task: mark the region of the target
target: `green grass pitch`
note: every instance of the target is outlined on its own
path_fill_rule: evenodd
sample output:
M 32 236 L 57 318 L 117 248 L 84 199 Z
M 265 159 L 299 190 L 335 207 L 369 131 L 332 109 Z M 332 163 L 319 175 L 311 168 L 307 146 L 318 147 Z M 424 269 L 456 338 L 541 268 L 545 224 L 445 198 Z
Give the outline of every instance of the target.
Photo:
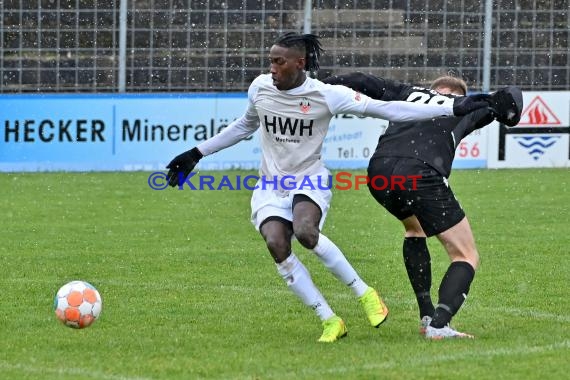
M 570 370 L 570 176 L 568 169 L 529 170 L 456 170 L 449 181 L 471 222 L 482 261 L 466 303 L 454 320 L 454 327 L 476 335 L 474 340 L 429 342 L 419 337 L 416 305 L 401 258 L 402 230 L 400 224 L 375 203 L 366 189 L 335 192 L 324 232 L 341 247 L 364 280 L 379 290 L 391 311 L 388 321 L 378 329 L 371 328 L 352 293 L 329 274 L 311 253 L 296 244 L 294 249 L 335 311 L 347 321 L 348 337 L 334 344 L 317 344 L 321 329 L 318 319 L 291 294 L 279 276 L 260 236 L 249 222 L 249 190 L 229 191 L 151 190 L 147 183 L 148 173 L 0 173 L 0 226 L 0 379 L 8 379 L 428 379 L 566 379 Z M 54 292 L 67 281 L 76 279 L 87 280 L 97 287 L 103 297 L 103 311 L 99 320 L 86 330 L 72 330 L 57 321 L 52 310 Z M 429 239 L 434 277 L 433 298 L 449 259 L 436 239 Z M 226 172 L 230 176 L 246 173 Z

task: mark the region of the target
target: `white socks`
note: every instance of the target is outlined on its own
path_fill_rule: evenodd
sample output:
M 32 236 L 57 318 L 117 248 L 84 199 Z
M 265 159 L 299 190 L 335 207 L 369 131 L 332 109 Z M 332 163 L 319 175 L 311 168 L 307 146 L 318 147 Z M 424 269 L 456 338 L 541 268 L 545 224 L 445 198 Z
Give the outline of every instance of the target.
M 317 244 L 313 250 L 324 265 L 331 272 L 342 282 L 351 288 L 355 295 L 358 297 L 362 296 L 367 290 L 368 286 L 359 276 L 340 250 L 334 243 L 323 234 L 319 234 L 319 239 Z
M 314 284 L 307 269 L 292 252 L 287 259 L 280 263 L 276 264 L 278 272 L 295 295 L 301 299 L 304 304 L 312 308 L 320 319 L 323 321 L 335 315 L 334 313 L 318 289 Z M 319 239 L 317 244 L 313 250 L 321 261 L 330 272 L 334 274 L 336 278 L 351 288 L 354 294 L 358 297 L 362 296 L 368 288 L 368 285 L 362 280 L 337 246 L 323 234 L 319 234 Z
M 332 317 L 334 313 L 320 292 L 314 284 L 308 271 L 304 265 L 297 258 L 293 252 L 287 259 L 280 263 L 276 264 L 278 272 L 285 281 L 287 285 L 302 301 L 306 305 L 312 308 L 320 319 L 323 321 Z

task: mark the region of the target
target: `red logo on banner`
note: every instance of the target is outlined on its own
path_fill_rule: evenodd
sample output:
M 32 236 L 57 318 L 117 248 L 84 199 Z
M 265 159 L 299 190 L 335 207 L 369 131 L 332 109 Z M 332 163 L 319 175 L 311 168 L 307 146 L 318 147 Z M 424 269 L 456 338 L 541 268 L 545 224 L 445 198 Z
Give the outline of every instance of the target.
M 536 96 L 526 108 L 522 113 L 521 120 L 517 126 L 526 126 L 530 125 L 537 126 L 549 126 L 560 125 L 561 123 L 560 121 L 540 96 Z

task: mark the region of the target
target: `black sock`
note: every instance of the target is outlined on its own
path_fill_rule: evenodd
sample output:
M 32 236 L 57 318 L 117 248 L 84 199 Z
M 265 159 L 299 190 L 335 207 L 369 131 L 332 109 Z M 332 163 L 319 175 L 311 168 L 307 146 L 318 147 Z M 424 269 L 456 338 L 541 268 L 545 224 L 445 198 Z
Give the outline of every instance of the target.
M 439 290 L 439 300 L 431 324 L 434 328 L 441 328 L 448 324 L 453 316 L 457 313 L 468 294 L 475 272 L 474 268 L 468 262 L 459 261 L 452 262 L 442 280 Z
M 432 316 L 434 313 L 434 308 L 430 293 L 432 282 L 430 256 L 425 237 L 405 237 L 403 245 L 403 254 L 405 266 L 408 274 L 409 279 L 416 296 L 419 308 L 420 318 L 424 316 Z

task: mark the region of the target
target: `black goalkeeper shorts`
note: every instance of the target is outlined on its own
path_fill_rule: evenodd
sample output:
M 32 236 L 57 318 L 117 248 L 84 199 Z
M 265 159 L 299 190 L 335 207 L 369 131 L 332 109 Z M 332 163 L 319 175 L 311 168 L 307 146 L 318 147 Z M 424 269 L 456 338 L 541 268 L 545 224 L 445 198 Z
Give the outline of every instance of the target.
M 416 216 L 427 236 L 436 235 L 454 226 L 464 218 L 465 214 L 448 184 L 447 179 L 430 166 L 417 159 L 393 157 L 376 157 L 370 161 L 368 168 L 368 176 L 370 180 L 368 187 L 373 197 L 388 211 L 401 221 L 413 215 Z M 377 177 L 376 182 L 373 177 Z

